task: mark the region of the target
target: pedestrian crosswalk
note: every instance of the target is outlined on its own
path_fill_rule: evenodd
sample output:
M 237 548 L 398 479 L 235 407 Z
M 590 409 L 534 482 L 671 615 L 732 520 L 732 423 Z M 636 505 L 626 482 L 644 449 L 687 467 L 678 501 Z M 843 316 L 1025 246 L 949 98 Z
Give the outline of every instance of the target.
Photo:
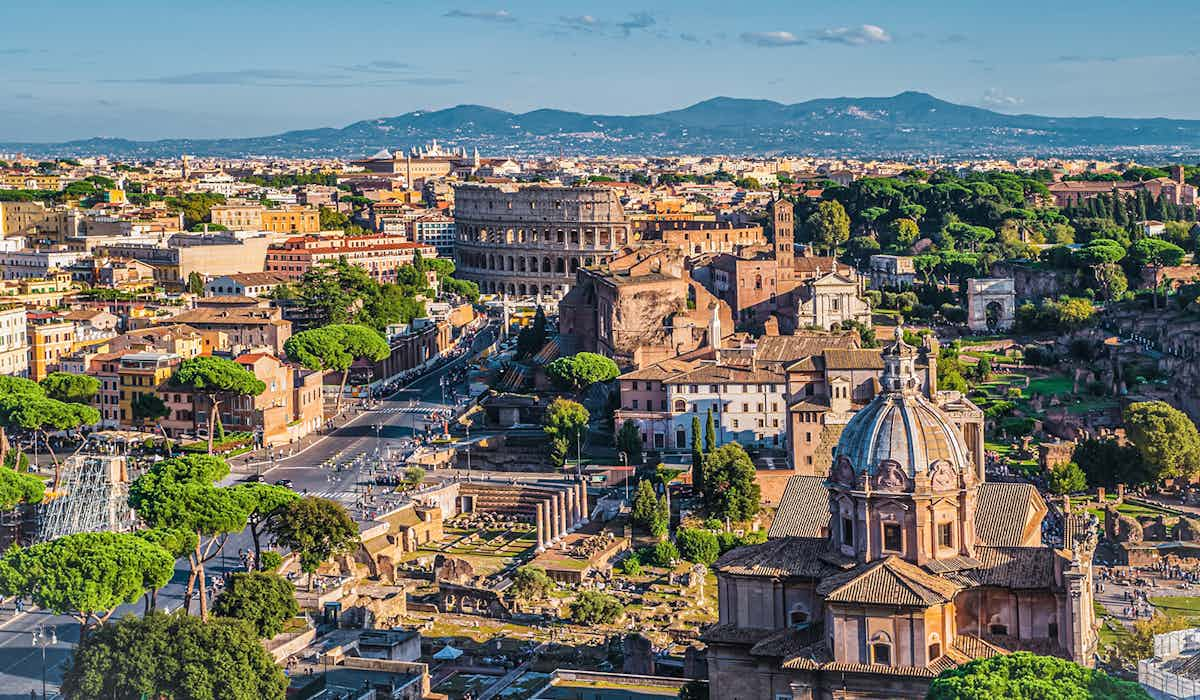
M 430 413 L 432 409 L 426 407 L 412 406 L 405 406 L 401 407 L 385 407 L 373 410 L 374 413 L 389 414 L 426 414 Z

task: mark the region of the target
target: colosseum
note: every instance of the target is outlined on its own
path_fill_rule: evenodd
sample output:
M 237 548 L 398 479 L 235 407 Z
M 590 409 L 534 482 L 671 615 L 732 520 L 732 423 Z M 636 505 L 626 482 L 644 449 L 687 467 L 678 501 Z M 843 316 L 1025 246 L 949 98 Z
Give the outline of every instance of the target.
M 459 186 L 455 192 L 456 263 L 462 277 L 477 282 L 483 292 L 523 296 L 539 294 L 561 298 L 574 283 L 577 269 L 607 262 L 630 238 L 630 224 L 615 191 L 607 187 L 501 186 L 471 184 Z

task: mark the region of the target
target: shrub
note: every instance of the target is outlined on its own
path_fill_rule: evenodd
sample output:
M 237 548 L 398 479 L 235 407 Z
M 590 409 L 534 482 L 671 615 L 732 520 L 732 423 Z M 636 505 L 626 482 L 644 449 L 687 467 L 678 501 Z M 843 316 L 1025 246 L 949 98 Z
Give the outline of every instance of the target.
M 695 563 L 709 565 L 716 561 L 720 553 L 719 543 L 716 535 L 708 530 L 684 528 L 677 533 L 676 543 L 679 554 L 683 559 Z

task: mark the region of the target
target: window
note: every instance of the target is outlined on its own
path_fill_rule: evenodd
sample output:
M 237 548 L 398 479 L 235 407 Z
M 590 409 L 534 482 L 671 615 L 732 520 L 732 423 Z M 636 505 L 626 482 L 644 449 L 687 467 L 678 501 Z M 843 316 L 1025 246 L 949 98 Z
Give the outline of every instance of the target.
M 1058 636 L 1058 624 L 1056 618 L 1051 618 L 1048 624 L 1048 631 L 1047 636 L 1053 640 L 1057 640 Z
M 639 407 L 639 400 L 637 399 L 633 399 L 632 402 L 632 409 L 637 410 Z
M 850 517 L 843 515 L 841 523 L 841 541 L 843 545 L 852 547 L 854 544 L 854 532 L 853 521 Z
M 807 625 L 810 619 L 808 611 L 802 603 L 797 603 L 791 607 L 789 614 L 789 626 L 794 627 L 798 627 Z
M 1007 635 L 1007 626 L 1003 624 L 990 624 L 989 627 L 989 633 L 993 635 Z
M 883 528 L 883 535 L 884 549 L 896 552 L 903 552 L 903 539 L 901 527 L 898 523 L 884 523 Z
M 732 422 L 732 426 L 735 430 L 739 428 L 739 422 L 736 418 L 731 421 Z
M 953 526 L 951 522 L 945 522 L 938 525 L 938 542 L 940 547 L 945 548 L 953 548 Z
M 941 655 L 941 644 L 936 642 L 929 645 L 928 650 L 928 660 L 931 661 L 938 659 Z
M 883 665 L 890 666 L 890 644 L 880 642 L 871 644 L 871 663 L 879 665 Z

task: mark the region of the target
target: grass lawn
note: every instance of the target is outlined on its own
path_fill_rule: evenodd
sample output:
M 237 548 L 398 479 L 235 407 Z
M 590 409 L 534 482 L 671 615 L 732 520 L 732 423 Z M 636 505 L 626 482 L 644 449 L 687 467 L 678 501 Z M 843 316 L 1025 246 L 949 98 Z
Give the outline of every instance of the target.
M 1119 621 L 1113 618 L 1105 606 L 1098 602 L 1094 602 L 1094 606 L 1096 617 L 1101 623 L 1098 633 L 1101 647 L 1115 645 L 1117 641 L 1123 638 L 1128 637 L 1129 633 L 1128 629 Z
M 1031 380 L 1028 389 L 1029 394 L 1053 395 L 1054 394 L 1064 395 L 1071 394 L 1074 388 L 1074 383 L 1071 378 L 1061 374 L 1056 374 Z
M 1161 596 L 1149 598 L 1150 603 L 1165 614 L 1186 616 L 1194 621 L 1200 618 L 1200 596 Z

